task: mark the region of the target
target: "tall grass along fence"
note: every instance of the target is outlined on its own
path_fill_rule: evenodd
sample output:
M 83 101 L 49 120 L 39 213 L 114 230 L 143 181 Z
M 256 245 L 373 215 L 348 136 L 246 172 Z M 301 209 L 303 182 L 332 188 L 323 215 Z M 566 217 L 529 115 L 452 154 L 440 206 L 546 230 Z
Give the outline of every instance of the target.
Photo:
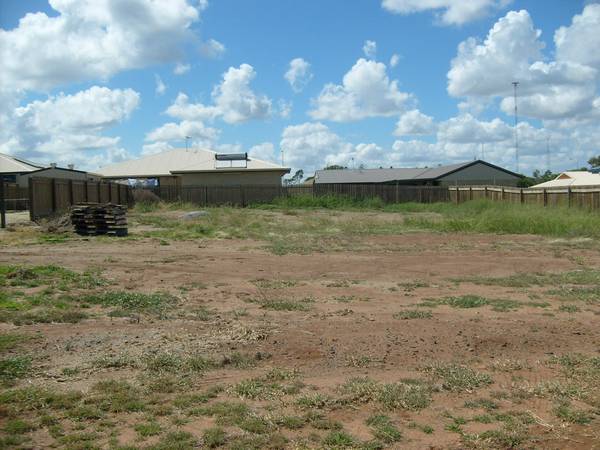
M 29 208 L 31 221 L 66 211 L 73 205 L 79 203 L 113 203 L 125 205 L 131 205 L 133 201 L 131 187 L 119 183 L 99 181 L 101 182 L 50 178 L 29 178 Z
M 449 193 L 450 201 L 457 204 L 472 200 L 485 199 L 495 201 L 530 205 L 562 207 L 577 207 L 592 210 L 600 210 L 600 187 L 596 186 L 583 187 L 547 188 L 520 188 L 489 186 L 479 186 L 459 187 L 449 187 Z
M 348 198 L 354 200 L 362 200 L 376 198 L 380 199 L 383 203 L 404 203 L 408 202 L 425 203 L 448 202 L 450 198 L 446 187 L 429 186 L 412 186 L 377 184 L 317 184 L 310 186 L 288 186 L 266 185 L 232 186 L 164 186 L 151 188 L 151 191 L 164 201 L 171 202 L 187 202 L 203 206 L 228 205 L 245 206 L 262 203 L 270 203 L 283 198 L 336 196 Z

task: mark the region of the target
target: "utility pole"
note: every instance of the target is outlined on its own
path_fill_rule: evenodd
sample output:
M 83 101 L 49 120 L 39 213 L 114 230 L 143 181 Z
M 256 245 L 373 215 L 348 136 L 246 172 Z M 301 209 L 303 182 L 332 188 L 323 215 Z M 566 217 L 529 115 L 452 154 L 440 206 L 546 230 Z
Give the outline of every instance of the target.
M 516 168 L 516 172 L 519 173 L 519 157 L 518 136 L 518 132 L 517 128 L 518 124 L 518 119 L 517 96 L 517 90 L 519 82 L 513 80 L 514 96 L 514 120 L 515 148 Z
M 550 142 L 550 138 L 548 135 L 546 142 L 546 160 L 547 170 L 550 171 L 550 148 L 549 144 Z

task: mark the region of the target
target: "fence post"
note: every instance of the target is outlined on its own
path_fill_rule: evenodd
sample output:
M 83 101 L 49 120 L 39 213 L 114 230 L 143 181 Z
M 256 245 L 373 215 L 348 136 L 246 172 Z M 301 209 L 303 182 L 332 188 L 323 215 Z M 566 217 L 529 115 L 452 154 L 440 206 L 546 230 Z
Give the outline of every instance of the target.
M 504 187 L 501 187 L 501 201 L 504 201 L 505 199 L 505 192 Z
M 543 190 L 543 206 L 546 207 L 547 205 L 548 198 L 547 197 L 547 191 L 545 187 Z
M 55 213 L 57 208 L 56 199 L 57 195 L 56 194 L 56 179 L 52 177 L 51 182 L 51 199 L 52 213 Z
M 484 197 L 487 201 L 488 197 L 488 188 L 486 185 L 484 188 Z
M 572 199 L 572 194 L 571 187 L 569 186 L 567 191 L 568 199 L 568 205 L 569 209 L 571 207 Z
M 28 191 L 29 203 L 30 219 L 33 223 L 35 217 L 34 208 L 34 204 L 33 185 L 33 181 L 31 177 L 28 177 Z
M 100 179 L 97 183 L 97 187 L 98 203 L 102 203 L 101 198 L 101 185 L 102 181 Z
M 245 190 L 243 185 L 240 185 L 240 193 L 241 203 L 242 207 L 246 207 L 247 205 L 246 206 Z
M 5 195 L 4 180 L 3 176 L 0 175 L 0 228 L 6 228 L 6 212 Z
M 520 203 L 523 204 L 524 202 L 524 195 L 523 188 L 520 188 Z
M 459 187 L 457 186 L 455 186 L 456 198 L 456 204 L 458 205 L 460 202 L 460 197 L 459 199 L 460 194 Z
M 470 201 L 473 200 L 473 193 L 472 186 L 469 186 L 469 199 Z
M 69 180 L 68 182 L 69 194 L 69 199 L 70 205 L 71 207 L 74 203 L 73 183 L 73 180 Z
M 86 204 L 89 200 L 88 195 L 88 183 L 87 178 L 84 182 L 84 190 L 85 196 L 84 196 Z

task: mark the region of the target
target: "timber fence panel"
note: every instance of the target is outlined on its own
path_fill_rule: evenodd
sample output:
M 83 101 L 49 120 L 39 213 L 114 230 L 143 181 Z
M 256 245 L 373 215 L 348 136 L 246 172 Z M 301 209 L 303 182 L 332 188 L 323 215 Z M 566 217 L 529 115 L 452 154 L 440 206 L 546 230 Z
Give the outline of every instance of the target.
M 113 203 L 131 204 L 131 188 L 125 185 L 121 186 L 115 183 L 101 183 L 90 181 L 72 180 L 48 178 L 39 178 L 31 177 L 28 186 L 30 217 L 34 220 L 67 211 L 73 204 L 86 202 L 95 203 L 106 203 L 110 198 Z
M 6 210 L 13 211 L 23 211 L 28 209 L 29 201 L 29 191 L 28 187 L 21 187 L 15 183 L 4 182 L 4 198 Z
M 84 181 L 74 180 L 73 179 L 71 189 L 72 187 L 72 199 L 73 203 L 82 203 L 87 201 L 86 190 L 86 185 Z
M 518 203 L 528 205 L 535 205 L 553 207 L 571 207 L 596 211 L 600 210 L 600 187 L 596 186 L 592 186 L 547 188 L 521 188 L 486 186 L 487 187 L 469 187 L 471 188 L 453 186 L 449 188 L 449 197 L 452 202 L 456 204 L 462 203 L 471 199 L 487 198 L 487 200 L 511 203 Z M 482 190 L 486 195 L 481 195 Z
M 86 185 L 87 193 L 87 202 L 94 203 L 99 203 L 100 199 L 99 198 L 99 191 L 98 187 L 99 183 L 97 182 L 88 181 Z
M 106 183 L 103 182 L 99 183 L 99 203 L 108 203 L 110 200 L 110 187 L 109 183 Z

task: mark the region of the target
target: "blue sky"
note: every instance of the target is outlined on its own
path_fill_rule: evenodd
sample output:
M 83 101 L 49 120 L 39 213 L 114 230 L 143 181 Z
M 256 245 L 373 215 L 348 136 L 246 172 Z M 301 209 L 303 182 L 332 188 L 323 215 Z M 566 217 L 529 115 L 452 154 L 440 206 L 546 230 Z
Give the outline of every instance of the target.
M 585 49 L 597 53 L 600 6 L 582 1 L 549 0 L 541 1 L 474 0 L 470 9 L 461 1 L 421 2 L 414 0 L 350 1 L 237 0 L 200 1 L 90 0 L 16 1 L 0 2 L 0 54 L 9 67 L 8 74 L 0 75 L 0 100 L 5 100 L 0 115 L 0 151 L 45 162 L 74 163 L 80 167 L 93 168 L 117 161 L 185 145 L 182 136 L 192 135 L 192 145 L 223 151 L 249 151 L 257 157 L 279 161 L 283 149 L 286 165 L 310 172 L 327 164 L 378 166 L 421 166 L 457 162 L 480 157 L 482 144 L 487 160 L 516 170 L 510 84 L 516 78 L 523 84 L 523 118 L 518 132 L 522 144 L 519 170 L 547 169 L 546 144 L 551 143 L 550 169 L 558 170 L 582 164 L 599 150 L 595 124 L 600 116 L 598 94 L 600 59 L 581 55 Z M 300 58 L 307 75 L 295 90 L 284 76 L 294 58 Z M 177 114 L 166 113 L 181 92 L 187 96 Z M 477 50 L 460 52 L 458 48 L 470 39 Z M 563 26 L 564 36 L 557 50 L 555 32 Z M 34 20 L 18 23 L 28 13 L 38 13 Z M 363 49 L 372 40 L 371 51 Z

